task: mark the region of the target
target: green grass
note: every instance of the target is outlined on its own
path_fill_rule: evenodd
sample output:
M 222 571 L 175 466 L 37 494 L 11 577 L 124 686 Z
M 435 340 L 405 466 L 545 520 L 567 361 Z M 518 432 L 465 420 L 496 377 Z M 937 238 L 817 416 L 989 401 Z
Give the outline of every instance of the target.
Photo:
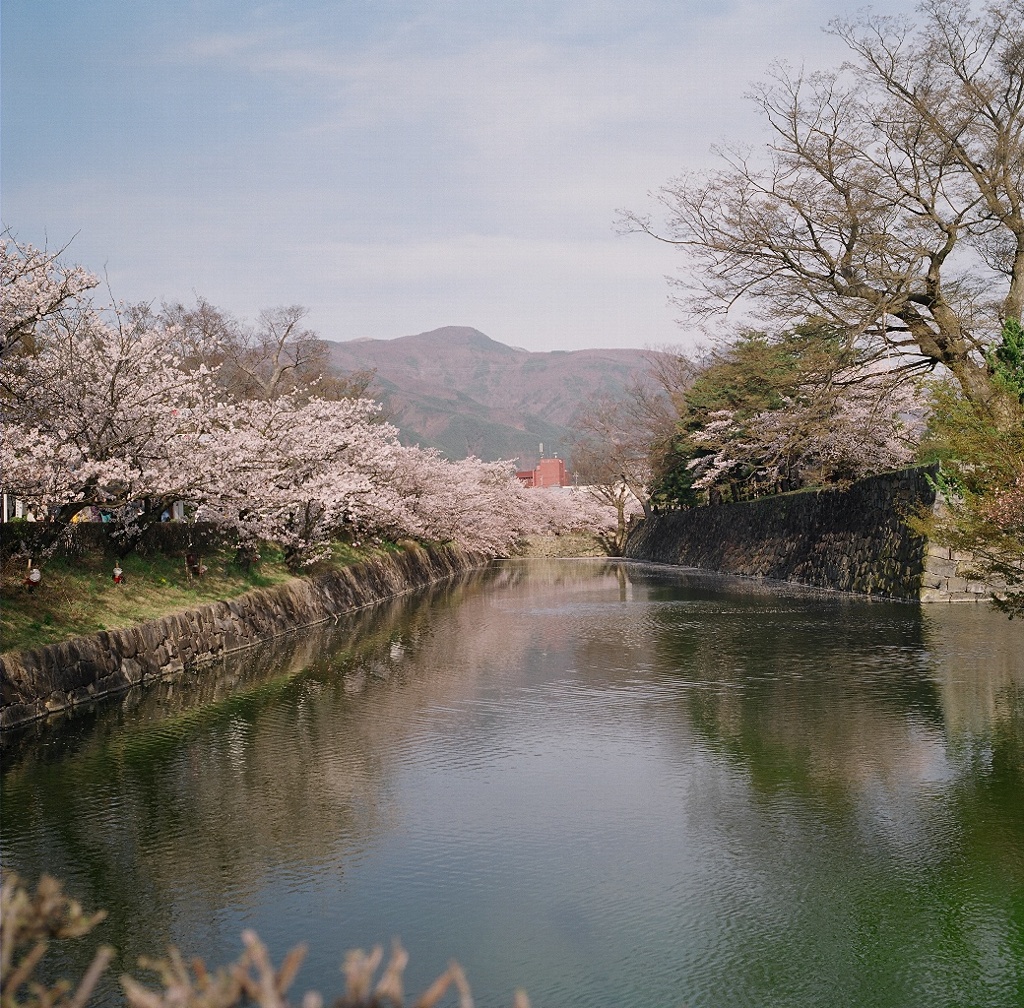
M 183 558 L 158 555 L 129 555 L 120 561 L 126 577 L 122 585 L 113 584 L 114 557 L 97 550 L 73 560 L 53 559 L 44 566 L 42 584 L 31 593 L 22 585 L 27 568 L 24 559 L 6 561 L 0 574 L 2 605 L 0 652 L 22 650 L 104 630 L 125 627 L 211 602 L 236 597 L 252 589 L 280 585 L 295 576 L 285 566 L 281 552 L 269 546 L 261 550 L 262 560 L 247 571 L 235 563 L 233 550 L 223 550 L 201 558 L 208 570 L 200 579 L 188 575 Z M 359 562 L 377 550 L 336 544 L 331 558 L 309 569 L 308 573 Z

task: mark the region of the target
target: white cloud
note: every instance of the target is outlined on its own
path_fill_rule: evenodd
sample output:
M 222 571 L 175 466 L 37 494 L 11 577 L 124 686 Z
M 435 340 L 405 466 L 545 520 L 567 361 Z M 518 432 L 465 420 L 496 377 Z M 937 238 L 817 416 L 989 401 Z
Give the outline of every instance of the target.
M 595 345 L 636 346 L 680 341 L 685 335 L 676 327 L 661 276 L 671 263 L 664 250 L 628 237 L 610 237 L 602 241 L 530 240 L 469 234 L 441 241 L 395 244 L 328 243 L 308 249 L 308 261 L 322 264 L 323 289 L 340 294 L 337 305 L 324 304 L 320 310 L 325 317 L 344 310 L 347 324 L 333 338 L 351 338 L 364 335 L 396 336 L 450 323 L 475 326 L 496 339 L 534 349 Z M 406 307 L 410 300 L 425 312 L 422 317 L 407 314 Z M 408 295 L 403 299 L 390 296 L 399 290 Z
M 309 303 L 325 336 L 396 336 L 449 323 L 469 324 L 514 344 L 559 346 L 660 344 L 676 336 L 664 275 L 676 265 L 671 248 L 611 231 L 617 207 L 644 209 L 647 193 L 681 171 L 708 165 L 710 144 L 725 137 L 760 142 L 757 116 L 741 95 L 775 58 L 826 66 L 840 59 L 838 45 L 819 28 L 844 7 L 836 0 L 722 0 L 718 3 L 596 0 L 559 3 L 439 2 L 410 15 L 408 4 L 383 0 L 365 6 L 361 23 L 347 5 L 308 0 L 286 5 L 261 5 L 243 14 L 225 4 L 221 20 L 199 16 L 194 26 L 180 21 L 147 75 L 139 75 L 140 104 L 153 118 L 111 121 L 90 162 L 71 145 L 45 178 L 17 171 L 17 139 L 7 137 L 4 215 L 30 241 L 44 227 L 63 239 L 81 230 L 72 251 L 94 269 L 108 263 L 120 297 L 187 297 L 193 289 L 245 316 L 271 303 Z M 148 26 L 125 17 L 118 49 L 135 53 Z M 182 71 L 194 87 L 186 101 L 167 81 Z M 38 115 L 71 115 L 61 105 Z

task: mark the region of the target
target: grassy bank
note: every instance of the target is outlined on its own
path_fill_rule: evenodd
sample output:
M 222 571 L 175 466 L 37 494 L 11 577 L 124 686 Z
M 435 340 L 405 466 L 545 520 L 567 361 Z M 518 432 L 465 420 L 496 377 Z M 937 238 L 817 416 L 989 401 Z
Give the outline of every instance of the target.
M 157 554 L 129 555 L 120 562 L 126 579 L 118 586 L 113 581 L 114 558 L 103 550 L 91 551 L 72 560 L 54 559 L 44 567 L 42 584 L 30 593 L 23 584 L 26 571 L 25 560 L 8 560 L 0 574 L 2 605 L 0 651 L 17 651 L 103 630 L 125 627 L 214 601 L 232 598 L 253 589 L 280 584 L 292 578 L 279 551 L 267 547 L 259 563 L 246 570 L 236 562 L 233 550 L 217 550 L 201 558 L 207 569 L 201 578 L 188 574 L 183 558 Z M 375 552 L 371 549 L 358 550 L 338 545 L 332 558 L 315 569 L 352 564 Z

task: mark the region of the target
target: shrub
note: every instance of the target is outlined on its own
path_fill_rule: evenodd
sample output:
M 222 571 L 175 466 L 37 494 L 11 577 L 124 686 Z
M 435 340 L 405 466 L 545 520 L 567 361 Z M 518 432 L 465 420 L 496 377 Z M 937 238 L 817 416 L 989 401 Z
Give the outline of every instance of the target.
M 48 988 L 34 977 L 52 938 L 81 938 L 106 916 L 103 911 L 89 915 L 65 893 L 59 881 L 44 875 L 32 895 L 17 875 L 11 874 L 3 882 L 0 927 L 0 1008 L 83 1008 L 115 952 L 108 946 L 101 947 L 75 989 L 64 979 Z M 200 958 L 187 963 L 179 951 L 171 947 L 165 957 L 140 961 L 140 966 L 155 976 L 157 986 L 147 986 L 128 974 L 120 979 L 130 1008 L 288 1008 L 287 995 L 305 955 L 305 946 L 294 947 L 275 970 L 265 946 L 253 930 L 242 932 L 244 951 L 233 964 L 210 972 Z M 397 941 L 382 971 L 383 951 L 379 946 L 369 952 L 350 950 L 344 958 L 345 992 L 332 1002 L 332 1008 L 404 1008 L 403 975 L 409 956 Z M 460 1008 L 472 1008 L 472 993 L 462 969 L 454 962 L 416 1000 L 412 1008 L 435 1008 L 450 990 L 455 990 Z M 323 1008 L 324 998 L 317 992 L 308 992 L 301 1000 L 302 1008 Z M 526 994 L 517 990 L 512 1008 L 530 1008 Z

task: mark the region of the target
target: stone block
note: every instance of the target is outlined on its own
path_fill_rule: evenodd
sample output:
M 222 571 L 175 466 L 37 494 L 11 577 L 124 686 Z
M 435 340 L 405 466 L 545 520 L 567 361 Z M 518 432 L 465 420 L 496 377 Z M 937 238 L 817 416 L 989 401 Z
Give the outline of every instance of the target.
M 137 683 L 141 681 L 144 671 L 142 665 L 133 658 L 125 658 L 121 664 L 121 673 L 130 683 Z
M 944 559 L 928 557 L 925 563 L 925 572 L 943 577 L 950 577 L 958 575 L 958 563 L 951 559 Z
M 110 637 L 112 650 L 121 656 L 122 660 L 125 658 L 132 658 L 137 652 L 136 635 L 129 629 L 111 631 Z
M 118 692 L 128 688 L 131 684 L 123 672 L 120 671 L 101 677 L 96 682 L 90 692 L 94 695 L 105 695 Z
M 125 657 L 135 657 L 141 649 L 141 635 L 136 626 L 119 631 L 123 638 L 122 655 Z
M 66 709 L 70 704 L 70 699 L 67 693 L 60 691 L 53 691 L 44 701 L 44 706 L 48 712 L 60 711 Z
M 160 644 L 164 640 L 166 635 L 165 630 L 161 625 L 162 621 L 151 621 L 140 625 L 135 629 L 140 639 L 140 646 L 139 651 L 153 652 Z
M 223 646 L 226 651 L 234 651 L 246 646 L 252 642 L 248 637 L 234 631 L 229 631 L 223 635 Z
M 6 729 L 35 720 L 46 715 L 46 708 L 40 703 L 30 703 L 16 702 L 4 706 L 0 711 L 0 729 Z

